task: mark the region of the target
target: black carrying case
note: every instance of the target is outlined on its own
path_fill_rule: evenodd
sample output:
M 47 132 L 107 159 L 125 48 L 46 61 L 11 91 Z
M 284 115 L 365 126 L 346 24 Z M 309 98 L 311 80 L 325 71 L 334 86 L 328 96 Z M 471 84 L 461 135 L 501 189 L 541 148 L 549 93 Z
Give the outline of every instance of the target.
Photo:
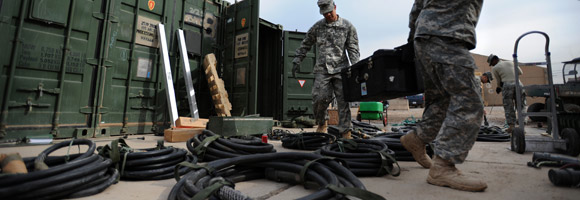
M 376 101 L 380 101 L 418 94 L 423 93 L 424 89 L 420 66 L 411 61 L 409 62 L 403 61 L 402 50 L 398 49 L 394 50 L 386 49 L 381 49 L 374 52 L 373 55 L 358 62 L 347 68 L 343 69 L 341 73 L 343 85 L 344 97 L 347 102 Z

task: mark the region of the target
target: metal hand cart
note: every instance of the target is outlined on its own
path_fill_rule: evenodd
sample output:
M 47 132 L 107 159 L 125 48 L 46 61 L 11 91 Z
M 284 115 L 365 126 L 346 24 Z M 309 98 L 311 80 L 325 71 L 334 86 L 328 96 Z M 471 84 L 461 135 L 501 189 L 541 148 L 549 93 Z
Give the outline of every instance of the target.
M 561 131 L 562 125 L 558 119 L 561 114 L 566 114 L 565 112 L 559 113 L 556 106 L 560 103 L 560 108 L 564 107 L 561 101 L 557 101 L 557 91 L 554 85 L 552 75 L 551 59 L 549 49 L 549 37 L 546 33 L 538 31 L 531 31 L 522 35 L 516 40 L 513 57 L 514 67 L 515 72 L 517 72 L 519 64 L 517 57 L 517 53 L 519 41 L 527 35 L 536 33 L 542 35 L 546 38 L 545 49 L 546 62 L 547 68 L 549 85 L 544 85 L 536 86 L 549 93 L 546 97 L 547 112 L 531 112 L 523 113 L 522 96 L 522 87 L 519 83 L 519 72 L 515 73 L 516 91 L 516 108 L 518 116 L 518 126 L 515 128 L 511 138 L 511 150 L 521 154 L 526 151 L 547 152 L 555 152 L 562 151 L 569 155 L 576 156 L 580 153 L 580 136 L 574 128 L 565 128 Z M 547 137 L 539 135 L 525 135 L 525 126 L 524 121 L 526 116 L 537 117 L 535 116 L 546 117 L 550 123 L 548 131 L 552 137 Z

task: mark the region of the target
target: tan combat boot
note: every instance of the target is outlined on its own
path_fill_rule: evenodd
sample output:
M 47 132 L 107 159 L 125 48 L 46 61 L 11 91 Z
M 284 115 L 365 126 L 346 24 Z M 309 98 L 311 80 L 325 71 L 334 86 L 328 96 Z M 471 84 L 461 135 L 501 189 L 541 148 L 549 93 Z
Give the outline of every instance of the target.
M 460 190 L 476 192 L 484 191 L 487 187 L 487 184 L 482 181 L 463 175 L 460 170 L 456 168 L 454 163 L 443 159 L 437 156 L 435 156 L 433 160 L 433 165 L 431 166 L 427 180 L 428 183 L 439 186 L 448 187 Z
M 417 162 L 418 163 L 425 168 L 430 168 L 432 163 L 431 164 L 431 160 L 426 153 L 426 150 L 425 143 L 419 139 L 414 130 L 413 130 L 411 131 L 410 131 L 400 139 L 402 144 L 407 151 L 411 152 L 413 157 Z
M 318 126 L 316 130 L 316 132 L 321 133 L 327 133 L 327 126 L 328 122 L 326 120 L 324 124 L 325 125 L 318 125 Z
M 347 139 L 352 139 L 351 132 L 351 130 L 349 130 L 347 131 L 342 134 L 342 138 Z
M 0 154 L 0 166 L 2 169 L 2 173 L 7 174 L 19 174 L 24 173 L 22 174 L 28 173 L 28 171 L 25 164 L 22 159 L 19 153 L 13 153 L 9 154 Z

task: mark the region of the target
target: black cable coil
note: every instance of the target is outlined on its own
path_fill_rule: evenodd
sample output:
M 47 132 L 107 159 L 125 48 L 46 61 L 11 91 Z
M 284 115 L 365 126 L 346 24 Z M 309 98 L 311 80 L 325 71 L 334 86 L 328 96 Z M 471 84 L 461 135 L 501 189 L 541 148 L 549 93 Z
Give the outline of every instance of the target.
M 486 127 L 488 126 L 481 126 L 479 131 L 478 134 L 476 141 L 487 142 L 509 142 L 510 140 L 510 135 L 502 130 L 500 127 L 496 126 Z
M 413 158 L 411 153 L 405 149 L 401 143 L 400 138 L 407 133 L 400 133 L 386 132 L 388 133 L 380 134 L 371 139 L 372 140 L 376 140 L 384 142 L 389 148 L 395 152 L 395 156 L 394 156 L 397 161 L 415 161 L 415 159 Z M 428 143 L 426 146 L 426 152 L 430 158 L 433 156 L 433 151 L 430 145 Z
M 365 133 L 370 134 L 371 134 L 383 131 L 382 130 L 376 126 L 372 125 L 372 124 L 356 120 L 352 119 L 351 120 L 351 121 L 353 125 L 353 129 L 358 130 L 360 130 Z
M 123 139 L 119 139 L 112 142 L 111 145 L 102 146 L 98 148 L 99 154 L 112 159 L 120 173 L 122 180 L 160 180 L 174 178 L 175 166 L 182 162 L 197 163 L 197 158 L 189 153 L 184 149 L 163 146 L 163 141 L 159 141 L 156 148 L 142 149 L 133 149 L 128 146 Z M 192 169 L 185 167 L 177 168 L 178 174 L 182 175 L 190 171 Z
M 197 155 L 201 162 L 206 162 L 225 158 L 229 158 L 243 155 L 263 153 L 269 153 L 276 152 L 272 144 L 264 143 L 258 138 L 250 136 L 229 137 L 227 138 L 216 134 L 209 130 L 203 130 L 202 133 L 195 136 L 189 139 L 186 144 L 189 151 L 195 155 Z
M 395 176 L 398 176 L 400 172 L 400 168 L 395 158 L 394 159 L 395 152 L 389 149 L 385 143 L 375 140 L 362 139 L 344 140 L 340 139 L 338 142 L 324 146 L 316 152 L 322 155 L 333 157 L 345 160 L 347 168 L 357 176 L 382 176 L 388 174 Z M 394 167 L 393 163 L 397 165 L 397 169 L 393 171 Z
M 282 146 L 289 149 L 308 150 L 316 150 L 328 144 L 330 144 L 336 141 L 336 136 L 330 134 L 314 132 L 302 132 L 304 133 L 289 134 L 282 138 Z
M 361 199 L 384 199 L 383 197 L 367 191 L 361 181 L 350 171 L 335 160 L 330 159 L 317 154 L 296 152 L 285 152 L 281 153 L 274 153 L 245 155 L 236 157 L 217 160 L 208 163 L 204 166 L 196 166 L 196 169 L 182 177 L 172 189 L 168 198 L 170 200 L 182 200 L 195 198 L 204 199 L 208 198 L 213 199 L 251 199 L 251 198 L 234 189 L 235 187 L 234 183 L 264 178 L 275 181 L 281 181 L 293 184 L 302 184 L 306 186 L 314 187 L 317 191 L 299 199 L 340 199 L 344 198 L 346 194 L 357 197 Z
M 268 139 L 273 140 L 280 140 L 285 137 L 289 135 L 294 134 L 288 130 L 280 129 L 275 129 L 270 133 L 268 135 Z
M 90 196 L 102 192 L 111 185 L 118 182 L 119 174 L 117 170 L 111 167 L 112 163 L 110 159 L 104 158 L 94 153 L 95 149 L 95 142 L 85 139 L 76 139 L 71 141 L 66 141 L 55 144 L 42 152 L 36 157 L 23 159 L 30 173 L 25 174 L 11 174 L 0 176 L 0 196 L 3 199 L 52 199 L 75 198 Z M 61 148 L 67 148 L 73 145 L 87 145 L 88 149 L 85 153 L 66 156 L 47 156 L 51 153 Z

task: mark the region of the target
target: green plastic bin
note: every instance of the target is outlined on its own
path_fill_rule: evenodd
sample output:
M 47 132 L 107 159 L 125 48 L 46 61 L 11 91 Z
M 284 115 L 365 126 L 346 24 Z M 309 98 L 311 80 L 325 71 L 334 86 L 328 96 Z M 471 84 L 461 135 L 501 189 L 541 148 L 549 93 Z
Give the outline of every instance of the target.
M 383 104 L 380 102 L 360 102 L 359 111 L 361 115 L 361 119 L 374 120 L 382 119 L 383 108 Z

